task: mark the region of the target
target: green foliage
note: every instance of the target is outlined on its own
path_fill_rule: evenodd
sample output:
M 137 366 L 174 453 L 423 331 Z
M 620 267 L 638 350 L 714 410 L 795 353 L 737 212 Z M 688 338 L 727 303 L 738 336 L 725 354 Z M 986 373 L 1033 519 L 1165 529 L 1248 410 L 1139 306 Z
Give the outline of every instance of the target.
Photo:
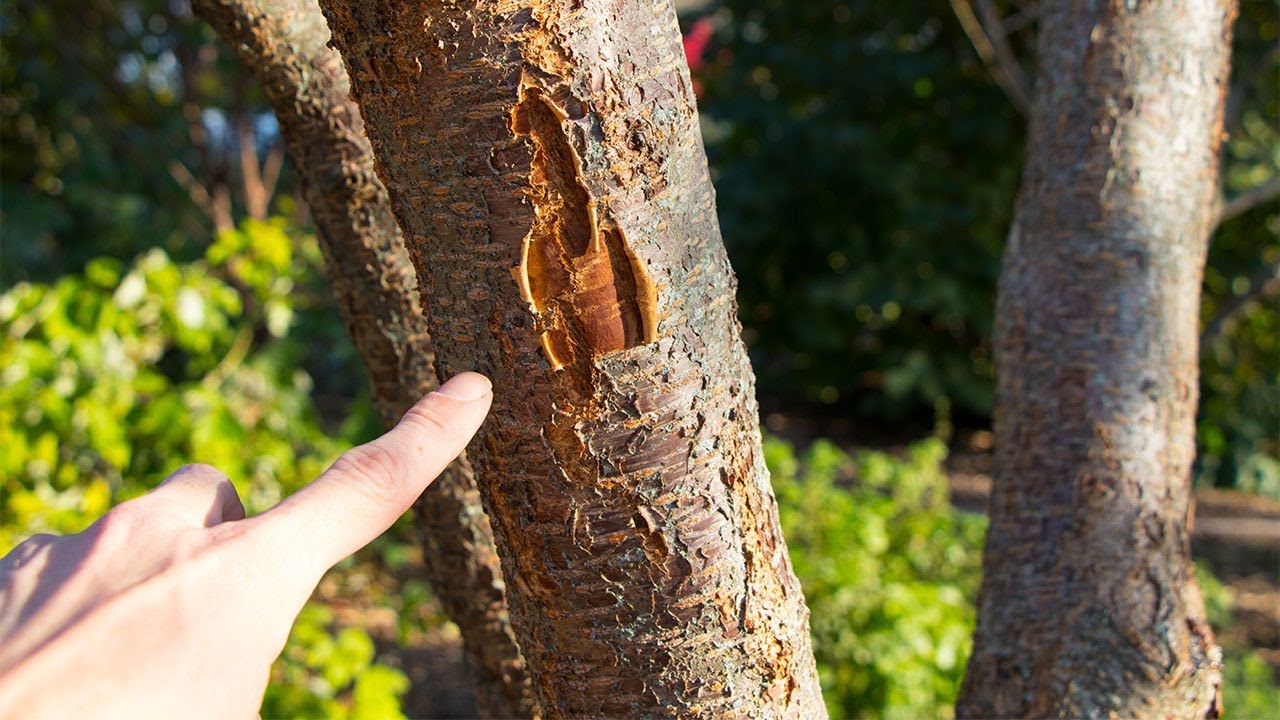
M 1196 561 L 1194 568 L 1197 583 L 1201 591 L 1206 611 L 1206 616 L 1211 626 L 1215 628 L 1223 628 L 1232 622 L 1231 614 L 1234 604 L 1234 599 L 1229 589 L 1218 580 L 1212 573 L 1207 564 L 1202 561 Z
M 1257 651 L 1250 648 L 1224 643 L 1223 701 L 1225 718 L 1247 720 L 1274 717 L 1280 705 L 1280 686 L 1277 682 L 1276 670 Z M 1196 578 L 1204 600 L 1207 618 L 1216 632 L 1221 633 L 1235 623 L 1232 613 L 1235 603 L 1232 592 L 1215 577 L 1205 563 L 1197 562 L 1195 568 Z
M 346 627 L 333 634 L 332 612 L 324 606 L 312 604 L 304 608 L 293 628 L 281 661 L 275 665 L 260 713 L 263 718 L 328 718 L 334 720 L 375 720 L 403 718 L 399 698 L 409 687 L 408 677 L 398 670 L 374 663 L 374 646 L 367 633 L 356 627 Z
M 1280 702 L 1280 687 L 1276 682 L 1276 670 L 1255 651 L 1229 649 L 1225 654 L 1224 663 L 1223 701 L 1224 709 L 1223 717 L 1229 720 L 1257 720 L 1276 717 Z
M 762 385 L 828 403 L 846 397 L 862 415 L 898 418 L 930 409 L 940 397 L 951 398 L 957 410 L 984 415 L 990 411 L 992 367 L 990 348 L 995 280 L 1019 172 L 1023 123 L 976 59 L 945 3 L 797 3 L 780 0 L 723 0 L 718 18 L 722 48 L 704 75 L 703 111 L 724 236 L 740 280 L 741 315 Z
M 0 359 L 6 378 L 0 390 L 0 442 L 10 450 L 2 458 L 7 522 L 0 547 L 11 547 L 14 532 L 75 532 L 107 506 L 144 492 L 182 463 L 199 460 L 219 466 L 234 479 L 250 510 L 262 510 L 319 472 L 340 447 L 321 432 L 309 398 L 310 378 L 290 361 L 288 343 L 269 342 L 255 347 L 253 326 L 240 323 L 246 301 L 260 303 L 258 295 L 241 296 L 229 281 L 241 277 L 230 265 L 257 268 L 261 264 L 247 254 L 180 265 L 157 248 L 127 266 L 110 258 L 91 261 L 82 275 L 67 275 L 52 284 L 22 283 L 0 297 L 0 323 L 4 323 Z M 277 268 L 284 279 L 302 266 Z M 287 333 L 288 321 L 276 328 Z
M 265 107 L 229 48 L 221 47 L 211 29 L 193 18 L 189 4 L 155 0 L 10 0 L 0 4 L 0 158 L 0 245 L 6 262 L 0 264 L 0 281 L 51 280 L 65 273 L 78 271 L 92 258 L 105 255 L 125 260 L 155 245 L 184 261 L 198 257 L 209 221 L 172 174 L 180 163 L 210 192 L 229 189 L 235 181 L 236 148 L 225 125 L 205 124 L 209 118 L 259 118 Z
M 1200 483 L 1230 486 L 1280 499 L 1280 311 L 1275 292 L 1274 268 L 1280 265 L 1280 204 L 1273 200 L 1224 223 L 1214 237 L 1205 274 L 1203 318 L 1207 336 L 1203 347 L 1197 473 Z M 1227 122 L 1231 132 L 1225 148 L 1223 183 L 1227 197 L 1239 196 L 1280 176 L 1280 22 L 1273 3 L 1265 0 L 1242 1 L 1236 31 L 1232 93 Z
M 361 441 L 367 418 L 355 416 L 335 440 L 325 433 L 310 395 L 313 381 L 300 362 L 310 337 L 293 323 L 311 313 L 332 313 L 312 290 L 319 278 L 319 254 L 313 237 L 290 237 L 285 222 L 246 222 L 238 231 L 224 234 L 200 262 L 174 263 L 163 250 L 153 249 L 127 264 L 110 258 L 91 261 L 82 274 L 65 275 L 54 283 L 19 283 L 0 298 L 0 448 L 0 555 L 30 533 L 76 533 L 116 503 L 145 493 L 181 464 L 206 461 L 231 476 L 250 513 L 263 510 L 320 473 L 344 446 Z M 274 674 L 265 715 L 269 717 L 385 718 L 399 716 L 399 696 L 408 686 L 403 674 L 374 662 L 372 640 L 363 629 L 347 627 L 330 637 L 331 616 L 322 605 L 306 609 Z M 358 368 L 345 369 L 359 380 Z
M 810 609 L 814 649 L 826 702 L 832 718 L 950 718 L 969 653 L 986 519 L 950 508 L 943 465 L 946 447 L 937 437 L 915 443 L 900 457 L 868 450 L 852 456 L 821 439 L 799 456 L 789 442 L 766 436 L 763 452 L 772 474 L 784 535 Z M 1256 651 L 1241 647 L 1226 647 L 1223 691 L 1227 717 L 1247 720 L 1273 716 L 1280 700 L 1275 671 Z M 1195 567 L 1210 623 L 1220 632 L 1234 623 L 1232 593 L 1202 563 Z
M 293 320 L 292 298 L 296 277 L 289 272 L 293 264 L 291 239 L 286 232 L 287 220 L 278 217 L 266 222 L 249 219 L 245 220 L 240 229 L 221 233 L 207 252 L 206 257 L 214 266 L 224 267 L 239 281 L 260 304 L 257 313 L 269 333 L 275 337 L 282 337 L 288 332 Z
M 891 718 L 950 717 L 969 651 L 974 620 L 973 599 L 977 590 L 985 519 L 950 508 L 943 463 L 946 444 L 935 438 L 913 444 L 902 458 L 868 450 L 851 457 L 828 441 L 816 441 L 800 458 L 784 440 L 767 438 L 764 455 L 773 475 L 783 530 L 811 611 L 812 632 L 824 694 L 831 716 Z

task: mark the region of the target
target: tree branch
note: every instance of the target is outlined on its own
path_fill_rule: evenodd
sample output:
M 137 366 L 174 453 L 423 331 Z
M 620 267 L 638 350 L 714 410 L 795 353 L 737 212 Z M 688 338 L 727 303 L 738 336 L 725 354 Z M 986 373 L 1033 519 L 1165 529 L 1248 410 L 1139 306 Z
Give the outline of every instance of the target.
M 269 150 L 264 160 L 261 173 L 263 189 L 268 207 L 275 193 L 284 162 L 285 151 L 279 144 L 275 144 Z
M 1257 270 L 1249 279 L 1249 289 L 1233 297 L 1221 307 L 1207 324 L 1200 338 L 1201 348 L 1211 345 L 1229 332 L 1243 310 L 1252 302 L 1274 294 L 1280 289 L 1280 262 L 1273 262 Z
M 1012 92 L 1011 99 L 1024 115 L 1030 106 L 1030 84 L 1009 42 L 1002 19 L 992 0 L 975 0 L 978 16 L 989 38 L 994 51 L 1000 73 L 1005 76 L 1008 87 L 1005 92 Z
M 976 0 L 982 19 L 977 16 L 969 0 L 948 0 L 953 12 L 990 74 L 1019 112 L 1026 116 L 1030 107 L 1030 85 L 1012 50 L 998 13 L 990 0 Z
M 1214 223 L 1215 229 L 1224 223 L 1249 211 L 1260 205 L 1273 201 L 1280 197 L 1280 177 L 1276 177 L 1249 190 L 1239 194 L 1230 199 L 1221 199 L 1217 208 Z
M 237 114 L 235 125 L 237 137 L 239 162 L 247 214 L 251 217 L 260 220 L 266 219 L 268 198 L 266 193 L 256 148 L 256 138 L 251 117 L 245 112 Z
M 1006 35 L 1015 33 L 1032 24 L 1038 18 L 1041 9 L 1039 1 L 1029 2 L 1020 2 L 1014 1 L 1015 12 L 1004 18 L 1002 25 Z
M 214 197 L 204 185 L 200 183 L 186 166 L 179 160 L 175 158 L 166 165 L 171 176 L 186 192 L 191 200 L 206 216 L 213 223 L 216 232 L 232 228 L 234 224 L 230 215 L 230 208 L 221 195 Z

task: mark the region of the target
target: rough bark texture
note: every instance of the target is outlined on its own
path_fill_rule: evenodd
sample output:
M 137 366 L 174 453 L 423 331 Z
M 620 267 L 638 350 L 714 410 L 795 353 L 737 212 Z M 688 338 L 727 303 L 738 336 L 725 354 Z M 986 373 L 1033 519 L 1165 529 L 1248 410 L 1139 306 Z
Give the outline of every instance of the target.
M 643 717 L 650 716 L 815 717 L 825 715 L 815 673 L 802 594 L 790 566 L 760 448 L 752 373 L 737 332 L 733 280 L 716 223 L 713 198 L 674 12 L 666 2 L 328 0 L 323 4 L 419 274 L 442 369 L 479 368 L 495 380 L 495 406 L 471 457 L 507 573 L 510 613 L 544 711 L 551 716 Z
M 316 226 L 335 298 L 371 380 L 375 403 L 386 426 L 394 424 L 414 402 L 437 385 L 431 342 L 420 306 L 417 280 L 384 188 L 375 172 L 373 156 L 356 105 L 350 100 L 348 80 L 339 55 L 326 46 L 330 35 L 317 5 L 310 0 L 195 0 L 195 9 L 237 53 L 257 78 L 276 115 Z M 488 519 L 483 511 L 470 467 L 464 456 L 433 483 L 415 507 L 422 533 L 428 577 L 450 618 L 460 627 L 476 679 L 478 710 L 490 717 L 530 717 L 537 712 L 523 662 L 510 628 L 503 581 Z
M 1197 323 L 1201 278 L 1213 213 L 1233 5 L 1231 0 L 1073 1 L 1045 4 L 1040 23 L 1040 77 L 1030 125 L 1028 160 L 1002 270 L 997 311 L 996 471 L 974 650 L 956 710 L 966 717 L 1200 718 L 1217 714 L 1221 659 L 1205 617 L 1189 558 L 1189 503 L 1197 388 Z

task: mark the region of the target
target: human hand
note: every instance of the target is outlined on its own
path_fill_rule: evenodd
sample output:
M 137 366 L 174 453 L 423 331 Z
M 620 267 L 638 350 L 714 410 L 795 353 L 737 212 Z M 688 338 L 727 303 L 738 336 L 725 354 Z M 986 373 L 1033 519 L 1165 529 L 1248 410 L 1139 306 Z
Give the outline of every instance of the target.
M 0 718 L 144 717 L 255 717 L 267 683 L 270 665 L 282 650 L 295 618 L 327 569 L 385 532 L 463 448 L 484 420 L 492 399 L 490 382 L 478 374 L 464 372 L 421 400 L 394 429 L 372 442 L 347 451 L 318 478 L 276 506 L 248 519 L 231 481 L 210 465 L 183 466 L 147 495 L 115 507 L 86 530 L 73 536 L 36 535 L 18 546 L 0 562 Z

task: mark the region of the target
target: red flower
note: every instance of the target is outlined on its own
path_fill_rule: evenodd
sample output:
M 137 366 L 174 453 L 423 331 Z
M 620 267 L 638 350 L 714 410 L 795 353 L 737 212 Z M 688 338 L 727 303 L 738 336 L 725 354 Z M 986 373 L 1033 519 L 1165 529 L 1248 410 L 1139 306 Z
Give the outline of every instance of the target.
M 683 37 L 683 47 L 690 70 L 695 70 L 705 62 L 704 55 L 711 39 L 713 32 L 713 25 L 710 18 L 705 17 L 695 21 Z

